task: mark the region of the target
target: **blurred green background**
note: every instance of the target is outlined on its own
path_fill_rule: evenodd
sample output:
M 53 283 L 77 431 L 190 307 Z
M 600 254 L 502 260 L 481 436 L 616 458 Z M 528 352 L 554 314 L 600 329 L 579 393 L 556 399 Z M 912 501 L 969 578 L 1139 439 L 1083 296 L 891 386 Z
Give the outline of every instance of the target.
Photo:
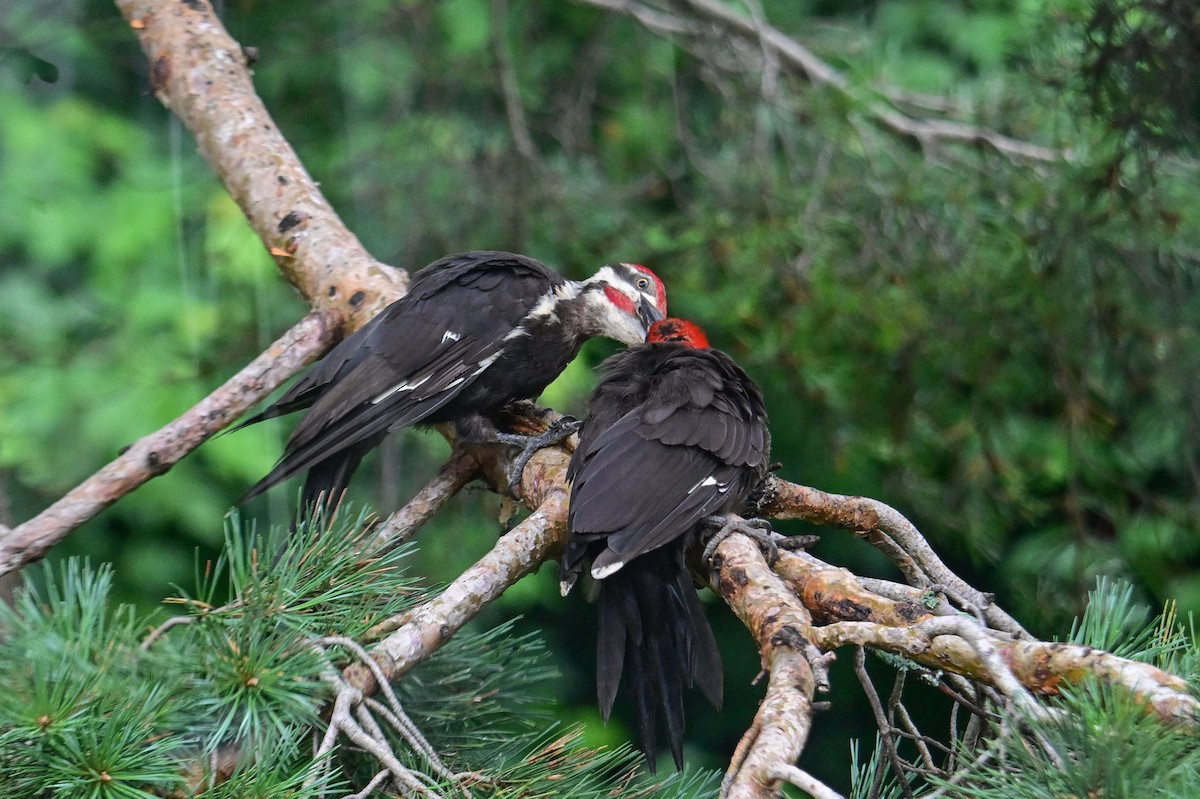
M 765 17 L 849 75 L 849 94 L 758 68 L 758 51 L 707 40 L 681 47 L 623 17 L 559 0 L 358 0 L 346 3 L 240 1 L 216 4 L 235 39 L 258 50 L 254 80 L 265 103 L 345 221 L 378 259 L 412 270 L 446 253 L 474 248 L 519 250 L 580 278 L 609 260 L 647 263 L 668 283 L 672 313 L 695 319 L 764 386 L 782 476 L 830 491 L 876 497 L 911 518 L 955 568 L 1042 636 L 1063 636 L 1100 573 L 1131 579 L 1146 602 L 1200 610 L 1200 327 L 1200 183 L 1195 136 L 1200 110 L 1195 63 L 1166 51 L 1155 83 L 1119 47 L 1154 35 L 1154 2 L 763 0 Z M 149 93 L 145 59 L 112 4 L 95 0 L 7 0 L 0 17 L 0 523 L 24 521 L 112 458 L 123 445 L 169 421 L 220 384 L 305 312 L 179 125 Z M 290 422 L 271 423 L 216 439 L 76 532 L 53 553 L 115 562 L 120 596 L 150 609 L 219 544 L 225 511 L 276 459 Z M 562 601 L 550 566 L 511 590 L 482 623 L 522 616 L 518 629 L 542 629 L 560 670 L 564 719 L 594 719 L 591 614 L 578 596 Z M 726 711 L 691 708 L 689 761 L 722 766 L 757 705 L 757 656 L 740 625 L 717 606 L 711 615 L 727 658 Z M 448 581 L 487 549 L 500 531 L 497 496 L 470 489 L 419 536 L 418 568 L 434 582 Z M 889 95 L 914 116 L 961 119 L 1051 147 L 1071 148 L 1070 162 L 1016 162 L 985 146 L 903 139 L 876 123 L 869 104 Z M 398 507 L 436 470 L 448 447 L 432 433 L 408 432 L 389 441 L 358 476 L 353 498 L 385 511 Z M 874 730 L 846 663 L 837 665 L 833 711 L 820 716 L 805 760 L 816 774 L 844 785 L 846 738 Z M 595 341 L 543 398 L 562 412 L 578 413 L 608 344 Z M 817 555 L 863 574 L 896 576 L 881 557 L 843 532 L 826 531 Z M 261 523 L 287 523 L 295 494 L 279 489 L 246 510 Z M 519 150 L 503 87 L 513 88 L 533 145 Z M 627 715 L 588 728 L 593 743 L 628 739 Z M 1132 16 L 1107 34 L 1095 24 L 1106 7 Z

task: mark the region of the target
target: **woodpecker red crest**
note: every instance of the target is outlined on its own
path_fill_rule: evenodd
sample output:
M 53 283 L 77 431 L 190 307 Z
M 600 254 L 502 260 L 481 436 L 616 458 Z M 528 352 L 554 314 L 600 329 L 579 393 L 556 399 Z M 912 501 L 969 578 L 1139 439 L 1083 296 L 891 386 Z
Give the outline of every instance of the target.
M 699 326 L 687 320 L 675 318 L 667 318 L 654 323 L 650 328 L 646 339 L 647 343 L 678 343 L 694 348 L 708 348 L 709 344 L 706 334 Z
M 564 595 L 585 566 L 599 585 L 600 634 L 597 649 L 597 686 L 601 712 L 607 720 L 623 673 L 632 691 L 641 741 L 651 767 L 656 746 L 656 718 L 664 717 L 667 741 L 677 767 L 682 768 L 683 686 L 693 684 L 717 707 L 722 695 L 721 660 L 684 562 L 685 549 L 694 541 L 702 521 L 711 515 L 742 512 L 766 476 L 770 443 L 761 391 L 726 354 L 710 348 L 702 330 L 688 321 L 669 319 L 653 324 L 648 342 L 614 355 L 600 367 L 604 376 L 589 398 L 588 413 L 567 473 L 571 484 L 567 540 L 560 571 Z
M 321 494 L 337 499 L 364 454 L 380 442 L 388 431 L 416 424 L 454 422 L 460 435 L 469 440 L 489 440 L 496 432 L 488 417 L 513 400 L 534 398 L 565 369 L 588 337 L 605 336 L 628 345 L 643 342 L 650 324 L 666 316 L 666 293 L 660 280 L 644 266 L 621 263 L 606 265 L 584 281 L 569 281 L 535 259 L 506 252 L 476 251 L 443 257 L 413 275 L 408 293 L 330 351 L 276 402 L 243 425 L 308 408 L 308 412 L 294 429 L 276 466 L 242 498 L 244 502 L 301 470 L 309 470 L 302 501 L 307 507 Z

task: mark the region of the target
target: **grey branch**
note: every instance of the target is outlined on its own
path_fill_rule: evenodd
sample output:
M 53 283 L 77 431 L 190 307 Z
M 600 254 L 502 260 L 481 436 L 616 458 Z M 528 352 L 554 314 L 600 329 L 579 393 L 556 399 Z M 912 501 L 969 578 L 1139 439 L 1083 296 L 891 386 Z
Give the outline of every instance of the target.
M 266 396 L 284 381 L 325 350 L 333 335 L 318 315 L 310 314 L 228 381 L 182 415 L 162 428 L 136 441 L 111 462 L 35 517 L 5 533 L 0 540 L 0 576 L 44 556 L 48 550 L 85 522 L 145 482 L 167 471 L 182 458 Z
M 479 464 L 471 451 L 466 449 L 456 449 L 449 460 L 442 466 L 432 480 L 404 506 L 390 515 L 373 533 L 371 545 L 377 548 L 394 547 L 406 541 L 426 522 L 435 515 L 454 496 L 478 474 Z
M 73 530 L 130 491 L 163 472 L 264 397 L 332 344 L 339 329 L 353 330 L 407 290 L 407 273 L 374 260 L 337 216 L 274 123 L 255 91 L 241 46 L 227 32 L 207 0 L 183 3 L 166 0 L 116 0 L 117 6 L 136 34 L 150 65 L 151 86 L 159 99 L 183 121 L 232 198 L 236 201 L 285 276 L 313 306 L 313 312 L 225 384 L 174 422 L 138 441 L 109 464 L 36 517 L 12 529 L 0 528 L 0 576 L 38 559 Z

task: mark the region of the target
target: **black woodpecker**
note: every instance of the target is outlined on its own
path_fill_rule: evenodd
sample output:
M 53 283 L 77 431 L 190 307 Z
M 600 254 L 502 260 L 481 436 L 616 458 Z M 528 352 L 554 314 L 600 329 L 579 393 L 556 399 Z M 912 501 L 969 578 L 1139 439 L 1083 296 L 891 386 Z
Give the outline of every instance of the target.
M 506 252 L 474 251 L 443 257 L 414 274 L 407 293 L 335 347 L 277 401 L 241 426 L 308 408 L 293 431 L 276 466 L 240 499 L 243 503 L 300 471 L 308 470 L 301 507 L 338 501 L 360 459 L 392 430 L 416 424 L 453 423 L 462 439 L 522 443 L 528 438 L 498 432 L 489 417 L 512 401 L 534 398 L 563 371 L 589 337 L 604 336 L 626 344 L 643 343 L 649 326 L 666 315 L 666 292 L 660 278 L 642 265 L 623 263 L 606 265 L 584 281 L 570 281 L 533 258 Z
M 702 531 L 706 517 L 743 512 L 767 476 L 770 441 L 764 404 L 759 388 L 727 354 L 710 348 L 702 331 L 690 322 L 669 318 L 652 326 L 646 343 L 615 354 L 600 366 L 603 377 L 589 398 L 588 412 L 567 474 L 571 484 L 567 542 L 559 571 L 565 596 L 586 564 L 598 588 L 597 691 L 603 717 L 609 716 L 623 674 L 632 693 L 640 739 L 650 767 L 654 768 L 657 717 L 663 717 L 666 739 L 677 768 L 682 769 L 683 689 L 695 685 L 716 708 L 722 701 L 721 659 L 684 560 L 686 549 Z

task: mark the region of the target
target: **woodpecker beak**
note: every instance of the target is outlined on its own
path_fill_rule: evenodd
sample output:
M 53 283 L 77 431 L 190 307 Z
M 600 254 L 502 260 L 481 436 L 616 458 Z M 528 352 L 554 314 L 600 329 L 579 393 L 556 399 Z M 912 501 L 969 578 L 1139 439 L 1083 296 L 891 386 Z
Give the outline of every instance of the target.
M 637 310 L 637 316 L 647 330 L 655 322 L 660 321 L 665 318 L 665 314 L 647 299 L 643 297 L 640 301 Z

